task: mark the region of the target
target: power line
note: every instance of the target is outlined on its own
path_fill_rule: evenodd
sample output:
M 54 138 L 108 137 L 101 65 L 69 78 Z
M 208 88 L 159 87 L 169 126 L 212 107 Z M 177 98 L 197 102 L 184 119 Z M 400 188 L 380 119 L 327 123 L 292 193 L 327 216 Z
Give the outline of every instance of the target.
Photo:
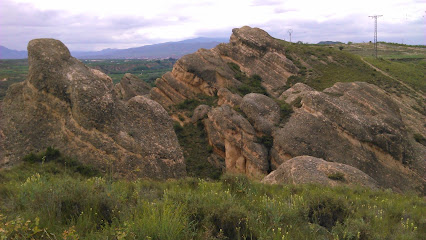
M 384 16 L 382 15 L 373 15 L 375 16 L 370 16 L 368 17 L 374 18 L 375 22 L 374 38 L 374 44 L 375 56 L 377 59 L 377 18 Z
M 293 31 L 294 30 L 290 29 L 288 31 L 290 39 L 290 42 L 292 42 L 291 39 L 291 35 Z

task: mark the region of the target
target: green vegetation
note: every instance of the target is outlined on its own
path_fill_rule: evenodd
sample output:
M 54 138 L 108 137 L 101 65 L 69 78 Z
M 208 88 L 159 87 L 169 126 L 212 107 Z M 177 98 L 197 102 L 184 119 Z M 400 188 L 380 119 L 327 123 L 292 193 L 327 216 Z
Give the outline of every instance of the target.
M 289 118 L 293 112 L 292 106 L 291 106 L 284 101 L 282 100 L 276 100 L 276 101 L 280 108 L 281 121 L 285 120 Z M 300 100 L 301 102 L 301 99 Z
M 26 79 L 28 72 L 28 60 L 26 59 L 22 59 L 20 60 L 0 60 L 0 100 L 2 100 L 6 94 L 6 92 L 9 86 L 15 83 L 20 82 Z
M 329 174 L 328 177 L 330 179 L 338 181 L 344 181 L 345 179 L 344 174 L 340 172 L 334 172 L 336 173 Z
M 270 135 L 264 135 L 260 137 L 258 137 L 257 142 L 261 143 L 262 144 L 269 150 L 272 148 L 273 144 L 273 137 Z
M 174 107 L 175 110 L 181 110 L 193 113 L 193 112 L 197 106 L 202 105 L 215 106 L 217 103 L 217 97 L 215 96 L 209 96 L 202 94 L 200 94 L 195 97 L 196 98 L 190 99 L 186 99 L 182 102 L 178 104 L 177 103 Z
M 289 85 L 291 86 L 298 82 L 304 83 L 320 91 L 332 86 L 337 82 L 353 82 L 357 81 L 373 83 L 385 89 L 388 89 L 401 87 L 400 83 L 386 76 L 377 72 L 361 60 L 360 57 L 345 51 L 341 51 L 336 48 L 323 45 L 294 44 L 283 41 L 280 41 L 286 51 L 286 57 L 292 61 L 299 69 L 298 74 L 291 77 L 288 80 Z
M 153 85 L 156 79 L 160 77 L 167 72 L 171 71 L 176 59 L 170 59 L 158 60 L 142 60 L 138 59 L 116 60 L 83 60 L 84 64 L 92 68 L 98 69 L 107 74 L 112 78 L 114 83 L 118 83 L 124 75 L 126 73 L 130 73 L 135 75 L 146 82 Z
M 148 180 L 129 181 L 112 179 L 107 176 L 89 177 L 70 170 L 64 165 L 54 161 L 32 163 L 26 162 L 13 168 L 0 170 L 0 239 L 174 239 L 372 239 L 424 239 L 426 232 L 424 214 L 426 210 L 425 199 L 411 194 L 402 195 L 386 191 L 376 191 L 358 187 L 353 188 L 341 187 L 332 188 L 313 185 L 296 186 L 290 185 L 266 185 L 251 181 L 243 176 L 224 175 L 220 181 L 215 182 L 192 178 L 159 182 Z
M 256 74 L 250 77 L 248 77 L 245 73 L 241 71 L 240 67 L 236 64 L 232 62 L 229 62 L 228 65 L 234 72 L 235 73 L 234 77 L 242 83 L 242 84 L 234 89 L 234 88 L 230 89 L 231 92 L 236 93 L 242 96 L 243 96 L 250 93 L 258 93 L 262 94 L 267 95 L 266 89 L 261 85 L 262 80 L 260 76 Z
M 426 138 L 422 135 L 418 133 L 416 133 L 415 135 L 414 133 L 414 138 L 417 142 L 421 143 L 421 144 L 426 146 Z
M 398 61 L 386 60 L 382 58 L 377 59 L 370 57 L 364 59 L 376 67 L 396 78 L 401 80 L 409 85 L 415 89 L 424 93 L 426 93 L 426 61 Z
M 212 154 L 212 147 L 208 143 L 206 130 L 201 122 L 195 125 L 188 123 L 182 127 L 179 123 L 175 122 L 174 127 L 176 133 L 185 158 L 186 168 L 189 176 L 196 177 L 212 179 L 218 179 L 222 173 L 222 169 L 216 166 L 214 166 L 208 161 L 208 157 Z

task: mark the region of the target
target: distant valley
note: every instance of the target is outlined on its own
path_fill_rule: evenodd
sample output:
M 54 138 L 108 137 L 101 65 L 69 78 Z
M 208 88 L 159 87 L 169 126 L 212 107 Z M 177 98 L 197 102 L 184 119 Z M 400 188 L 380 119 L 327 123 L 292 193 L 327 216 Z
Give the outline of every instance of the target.
M 229 40 L 225 38 L 205 38 L 201 37 L 175 42 L 168 42 L 126 49 L 106 49 L 99 51 L 71 51 L 73 56 L 80 59 L 156 59 L 179 58 L 187 54 L 192 53 L 201 48 L 210 49 L 221 43 L 227 42 Z M 0 46 L 0 59 L 26 59 L 28 54 L 27 51 L 21 51 L 13 50 L 3 46 Z

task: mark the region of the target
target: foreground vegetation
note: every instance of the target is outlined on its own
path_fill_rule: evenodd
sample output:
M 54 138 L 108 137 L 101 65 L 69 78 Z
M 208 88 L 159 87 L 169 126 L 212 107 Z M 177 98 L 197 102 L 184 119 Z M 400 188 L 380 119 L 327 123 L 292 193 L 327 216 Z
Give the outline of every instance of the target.
M 0 239 L 426 239 L 426 205 L 424 199 L 413 194 L 399 194 L 389 191 L 342 187 L 332 188 L 310 185 L 301 186 L 285 185 L 272 186 L 250 181 L 242 176 L 223 175 L 218 181 L 191 178 L 164 181 L 142 180 L 130 181 L 113 179 L 109 176 L 89 171 L 68 159 L 63 157 L 56 151 L 50 149 L 46 152 L 29 156 L 23 164 L 0 172 Z

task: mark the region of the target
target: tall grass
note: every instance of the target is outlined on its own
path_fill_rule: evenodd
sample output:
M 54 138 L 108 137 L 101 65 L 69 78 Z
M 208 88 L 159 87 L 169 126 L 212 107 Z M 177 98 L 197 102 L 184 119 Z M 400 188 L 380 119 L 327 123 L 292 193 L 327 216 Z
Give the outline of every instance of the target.
M 426 236 L 425 199 L 414 194 L 399 194 L 381 190 L 375 191 L 359 187 L 351 188 L 343 187 L 331 188 L 313 185 L 296 186 L 292 185 L 266 185 L 251 181 L 243 176 L 224 175 L 220 181 L 209 181 L 193 178 L 159 182 L 147 180 L 128 181 L 124 180 L 111 180 L 107 177 L 88 177 L 74 171 L 66 170 L 64 165 L 56 162 L 42 163 L 25 163 L 18 167 L 0 172 L 0 239 L 213 239 L 422 239 Z

